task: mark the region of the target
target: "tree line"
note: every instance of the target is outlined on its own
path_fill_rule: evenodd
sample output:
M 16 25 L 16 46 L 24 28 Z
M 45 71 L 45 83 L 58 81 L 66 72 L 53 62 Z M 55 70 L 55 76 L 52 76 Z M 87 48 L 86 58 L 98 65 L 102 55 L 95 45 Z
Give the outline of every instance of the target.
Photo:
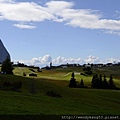
M 111 76 L 110 74 L 109 80 L 107 80 L 105 74 L 104 76 L 100 75 L 98 77 L 98 74 L 94 74 L 96 75 L 93 75 L 91 82 L 91 86 L 92 88 L 101 89 L 118 89 L 115 84 L 113 78 L 112 74 Z M 87 85 L 86 87 L 82 78 L 80 82 L 78 82 L 76 81 L 74 71 L 71 76 L 70 83 L 69 82 L 69 87 L 74 88 L 87 88 Z
M 90 83 L 92 83 L 91 87 L 93 88 L 102 89 L 117 89 L 117 88 L 113 80 L 113 78 L 111 74 L 108 81 L 107 81 L 105 74 L 102 78 L 102 75 L 97 76 L 99 75 L 98 74 L 94 74 L 96 75 L 93 75 L 92 82 Z

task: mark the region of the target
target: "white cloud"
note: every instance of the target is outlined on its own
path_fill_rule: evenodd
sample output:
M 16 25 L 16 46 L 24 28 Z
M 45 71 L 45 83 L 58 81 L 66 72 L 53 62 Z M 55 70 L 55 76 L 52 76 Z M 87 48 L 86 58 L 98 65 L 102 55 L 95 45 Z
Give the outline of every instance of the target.
M 40 63 L 39 58 L 32 58 L 32 64 L 39 63 L 39 61 Z
M 89 10 L 82 10 L 84 9 L 79 10 L 71 9 L 67 9 L 69 10 L 65 10 L 62 15 L 65 21 L 66 19 L 67 23 L 65 24 L 70 25 L 76 27 L 87 28 L 92 29 L 94 29 L 92 28 L 96 26 L 93 26 L 95 22 L 96 24 L 97 20 L 98 22 L 99 20 L 100 15 L 92 13 L 93 12 L 95 11 Z
M 15 1 L 11 0 L 0 0 L 0 3 L 13 3 Z
M 99 57 L 95 57 L 95 56 L 90 55 L 87 57 L 88 58 L 84 60 L 86 64 L 87 63 L 99 63 L 100 61 Z
M 111 58 L 107 58 L 105 61 L 105 63 L 115 63 L 120 62 L 120 60 L 119 59 Z
M 115 11 L 114 17 L 117 19 L 120 19 L 120 11 Z
M 52 60 L 53 64 L 60 64 L 73 63 L 80 63 L 78 64 L 82 63 L 82 59 L 80 58 L 74 59 L 76 58 L 67 58 L 59 56 L 58 57 Z
M 72 64 L 77 63 L 75 64 L 79 64 L 83 65 L 81 64 L 94 63 L 92 64 L 102 63 L 106 64 L 107 63 L 115 63 L 120 62 L 120 61 L 119 59 L 111 58 L 107 58 L 103 60 L 98 57 L 90 55 L 85 59 L 79 58 L 67 58 L 59 56 L 57 58 L 51 59 L 53 58 L 49 55 L 45 55 L 42 57 L 37 58 L 33 58 L 30 60 L 13 60 L 14 63 L 17 63 L 19 61 L 21 63 L 23 63 L 29 65 L 33 65 L 42 67 L 50 64 L 51 61 L 53 64 L 53 65 L 68 64 L 66 63 Z
M 120 36 L 120 31 L 118 30 L 119 31 L 115 30 L 106 30 L 108 31 L 103 31 L 108 34 L 112 34 Z
M 14 26 L 19 28 L 22 29 L 35 29 L 37 27 L 32 25 L 23 24 L 19 23 L 21 24 L 14 24 Z
M 45 55 L 45 56 L 37 58 L 33 58 L 30 60 L 14 60 L 12 61 L 16 62 L 20 61 L 18 62 L 23 63 L 29 65 L 39 65 L 40 66 L 45 65 L 49 65 L 50 61 L 51 63 L 52 61 L 53 65 L 57 65 L 69 63 L 69 64 L 74 63 L 80 64 L 89 63 L 99 62 L 98 58 L 93 56 L 89 56 L 88 58 L 83 60 L 84 59 L 78 58 L 67 58 L 59 56 L 57 58 L 53 59 L 52 58 L 50 55 Z
M 72 8 L 74 5 L 74 3 L 73 2 L 59 1 L 51 1 L 49 2 L 48 2 L 44 5 L 47 6 L 47 8 L 51 11 L 49 12 L 56 13 L 56 10 L 58 12 L 59 11 L 60 13 L 61 10 L 68 9 Z
M 39 5 L 35 3 L 31 2 L 32 3 L 28 2 L 19 2 L 14 3 L 10 3 L 12 4 L 8 3 L 10 4 L 6 3 L 1 3 L 0 6 L 0 12 L 4 20 L 5 19 L 13 21 L 17 21 L 20 22 L 18 21 L 31 22 L 31 21 L 34 22 L 43 21 L 47 19 L 48 20 L 50 20 L 53 16 L 53 15 L 48 13 L 47 11 L 46 13 L 46 8 Z M 5 8 L 7 9 L 4 9 Z
M 102 18 L 102 16 L 98 10 L 84 9 L 74 9 L 74 5 L 76 5 L 72 2 L 62 1 L 50 1 L 45 4 L 46 5 L 41 5 L 34 2 L 16 2 L 12 0 L 0 0 L 0 20 L 8 20 L 18 22 L 18 24 L 14 24 L 14 26 L 19 28 L 30 29 L 35 28 L 35 26 L 29 25 L 29 23 L 33 22 L 41 22 L 47 20 L 58 22 L 64 22 L 66 26 L 67 25 L 71 25 L 70 26 L 83 28 L 90 29 L 101 29 L 107 31 L 112 31 L 107 33 L 120 35 L 120 20 L 108 19 Z M 28 24 L 20 24 L 20 22 L 27 22 Z M 117 13 L 119 12 L 118 10 Z
M 52 61 L 52 57 L 50 55 L 47 55 L 43 56 L 41 59 L 40 57 L 40 62 L 45 63 L 50 63 Z
M 63 63 L 61 64 L 66 63 L 67 63 L 67 59 L 63 57 L 59 56 L 55 59 L 53 59 L 53 63 L 56 64 L 58 64 Z

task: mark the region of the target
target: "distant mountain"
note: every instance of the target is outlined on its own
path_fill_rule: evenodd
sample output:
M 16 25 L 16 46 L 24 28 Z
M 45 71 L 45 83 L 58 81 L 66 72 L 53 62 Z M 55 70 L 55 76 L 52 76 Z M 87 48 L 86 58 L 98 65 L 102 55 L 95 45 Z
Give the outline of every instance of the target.
M 2 42 L 0 38 L 0 63 L 2 63 L 7 57 L 10 58 L 10 55 Z

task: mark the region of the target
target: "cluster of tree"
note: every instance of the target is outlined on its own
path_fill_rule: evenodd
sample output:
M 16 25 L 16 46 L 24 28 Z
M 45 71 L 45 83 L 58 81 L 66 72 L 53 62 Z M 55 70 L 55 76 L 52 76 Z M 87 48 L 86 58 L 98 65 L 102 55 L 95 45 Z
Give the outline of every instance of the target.
M 91 67 L 87 67 L 83 68 L 84 73 L 88 75 L 92 75 L 93 73 L 91 69 Z
M 92 85 L 91 84 L 92 88 L 103 89 L 117 89 L 115 83 L 114 83 L 112 75 L 111 74 L 108 82 L 105 75 L 102 77 L 102 75 L 98 76 L 97 74 L 95 75 L 93 75 L 92 82 L 91 81 Z
M 7 91 L 11 91 L 20 92 L 20 90 L 22 86 L 22 82 L 11 82 L 13 83 L 7 82 L 3 82 L 1 85 L 1 90 Z
M 13 64 L 10 59 L 11 58 L 6 58 L 6 60 L 2 63 L 1 68 L 2 73 L 7 74 L 13 74 L 13 69 L 14 69 L 12 64 Z
M 16 66 L 14 63 L 14 66 L 19 67 L 26 67 L 28 66 L 23 63 L 21 63 L 17 62 Z
M 74 88 L 86 88 L 86 86 L 85 86 L 82 78 L 79 84 L 77 81 L 76 82 L 74 71 L 71 76 L 70 83 L 69 82 L 69 87 Z
M 99 75 L 99 77 L 96 73 L 94 76 L 93 74 L 92 82 L 90 83 L 92 83 L 91 87 L 93 88 L 100 89 L 120 89 L 118 88 L 117 88 L 113 80 L 113 78 L 111 74 L 110 77 L 108 81 L 107 80 L 105 74 L 102 78 L 102 75 Z M 70 83 L 69 82 L 69 87 L 74 88 L 86 88 L 88 87 L 84 85 L 83 79 L 81 79 L 80 83 L 76 81 L 74 71 L 71 76 Z

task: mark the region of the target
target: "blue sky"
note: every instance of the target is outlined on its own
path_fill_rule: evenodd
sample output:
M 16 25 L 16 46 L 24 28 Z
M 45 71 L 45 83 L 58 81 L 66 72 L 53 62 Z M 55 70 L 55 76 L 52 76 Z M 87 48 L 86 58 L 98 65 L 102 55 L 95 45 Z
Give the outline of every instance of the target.
M 118 0 L 0 0 L 0 38 L 3 42 L 7 49 L 11 55 L 12 61 L 16 62 L 17 61 L 22 62 L 26 64 L 33 65 L 40 65 L 38 66 L 48 65 L 52 61 L 54 65 L 66 63 L 77 63 L 81 64 L 86 63 L 101 63 L 112 62 L 116 61 L 116 62 L 120 61 L 119 53 L 120 49 L 119 44 L 120 46 L 120 1 Z

